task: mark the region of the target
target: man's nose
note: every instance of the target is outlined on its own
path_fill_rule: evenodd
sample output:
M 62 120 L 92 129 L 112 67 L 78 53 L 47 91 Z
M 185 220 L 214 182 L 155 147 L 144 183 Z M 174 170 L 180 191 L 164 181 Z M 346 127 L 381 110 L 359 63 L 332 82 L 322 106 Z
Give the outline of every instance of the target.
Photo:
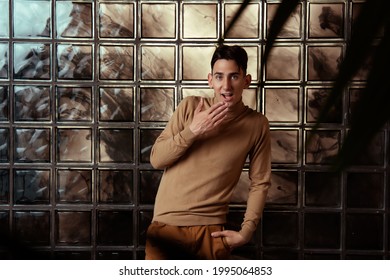
M 226 89 L 230 89 L 231 87 L 231 82 L 230 78 L 226 77 L 228 78 L 224 78 L 223 83 L 223 88 Z

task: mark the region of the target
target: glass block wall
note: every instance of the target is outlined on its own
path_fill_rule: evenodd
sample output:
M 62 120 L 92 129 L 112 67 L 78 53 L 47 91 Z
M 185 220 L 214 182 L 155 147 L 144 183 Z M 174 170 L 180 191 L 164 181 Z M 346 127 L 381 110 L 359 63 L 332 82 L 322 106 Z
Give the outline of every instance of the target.
M 152 216 L 154 198 L 162 172 L 151 167 L 149 159 L 150 148 L 180 101 L 188 95 L 212 96 L 206 78 L 210 70 L 209 61 L 215 47 L 242 1 L 230 0 L 147 1 L 105 0 L 98 1 L 0 0 L 0 258 L 87 259 L 144 259 L 145 231 Z M 233 252 L 235 258 L 256 259 L 389 259 L 389 128 L 383 128 L 354 166 L 340 173 L 331 172 L 329 164 L 337 153 L 349 128 L 351 112 L 364 84 L 369 63 L 355 77 L 345 92 L 344 98 L 318 130 L 313 129 L 324 100 L 328 96 L 352 30 L 351 24 L 359 12 L 361 1 L 343 0 L 302 0 L 281 33 L 264 70 L 260 66 L 268 29 L 279 1 L 253 0 L 224 42 L 243 46 L 249 54 L 248 72 L 252 74 L 253 83 L 243 96 L 245 104 L 264 113 L 270 121 L 272 140 L 272 185 L 261 225 L 250 243 Z M 247 176 L 246 165 L 236 191 L 229 216 L 229 227 L 235 229 L 240 225 L 245 207 Z M 306 145 L 308 136 L 315 140 Z

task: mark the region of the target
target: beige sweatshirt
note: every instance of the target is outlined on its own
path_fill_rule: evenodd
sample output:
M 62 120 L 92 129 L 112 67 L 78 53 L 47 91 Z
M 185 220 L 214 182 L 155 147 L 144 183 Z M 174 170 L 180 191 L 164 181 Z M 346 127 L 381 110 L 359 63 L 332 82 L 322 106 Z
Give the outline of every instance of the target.
M 151 152 L 151 164 L 158 169 L 165 169 L 160 184 L 156 198 L 153 221 L 179 226 L 221 224 L 225 223 L 231 196 L 238 181 L 247 158 L 250 160 L 249 175 L 251 182 L 247 206 L 240 233 L 248 242 L 255 230 L 262 214 L 268 189 L 270 185 L 271 163 L 269 123 L 265 116 L 249 108 L 240 102 L 229 109 L 229 114 L 227 118 L 217 131 L 198 137 L 193 134 L 189 128 L 200 98 L 191 96 L 186 98 L 181 102 L 164 130 L 156 140 Z M 204 104 L 205 109 L 217 102 L 216 98 L 206 98 Z

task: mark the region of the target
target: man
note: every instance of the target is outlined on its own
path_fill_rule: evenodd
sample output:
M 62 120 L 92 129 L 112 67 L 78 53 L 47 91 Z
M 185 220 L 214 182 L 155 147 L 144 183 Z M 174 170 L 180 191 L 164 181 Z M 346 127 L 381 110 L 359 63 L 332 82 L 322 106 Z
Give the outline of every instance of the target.
M 271 167 L 269 123 L 265 116 L 245 106 L 242 101 L 242 91 L 250 86 L 251 76 L 246 73 L 248 56 L 244 49 L 238 46 L 221 45 L 215 50 L 211 63 L 212 72 L 208 76 L 208 83 L 215 93 L 214 98 L 187 97 L 181 102 L 164 130 L 156 140 L 151 153 L 151 164 L 156 168 L 164 170 L 156 198 L 153 220 L 147 231 L 146 251 L 146 259 L 229 259 L 231 250 L 250 241 L 261 216 L 270 182 Z M 222 227 L 225 223 L 231 196 L 249 155 L 249 175 L 251 182 L 245 216 L 240 231 L 226 230 Z

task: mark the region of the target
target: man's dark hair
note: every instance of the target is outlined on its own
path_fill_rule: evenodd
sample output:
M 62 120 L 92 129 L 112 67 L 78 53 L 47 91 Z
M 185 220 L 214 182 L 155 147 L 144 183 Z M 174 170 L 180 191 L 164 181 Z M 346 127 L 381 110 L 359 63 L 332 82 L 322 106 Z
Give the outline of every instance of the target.
M 243 70 L 244 76 L 246 73 L 248 57 L 248 56 L 246 52 L 242 47 L 235 45 L 236 46 L 221 45 L 216 48 L 216 49 L 211 60 L 211 69 L 213 69 L 215 62 L 220 59 L 233 60 L 234 60 L 239 67 Z

